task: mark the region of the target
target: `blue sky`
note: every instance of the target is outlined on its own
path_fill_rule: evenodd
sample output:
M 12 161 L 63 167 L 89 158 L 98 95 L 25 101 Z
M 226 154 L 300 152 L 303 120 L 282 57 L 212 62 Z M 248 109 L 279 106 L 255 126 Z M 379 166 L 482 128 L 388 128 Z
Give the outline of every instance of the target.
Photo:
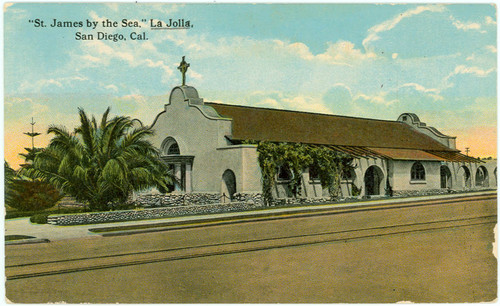
M 13 165 L 21 161 L 16 156 L 31 141 L 21 134 L 30 127 L 29 122 L 33 115 L 39 130 L 45 132 L 49 124 L 61 124 L 72 128 L 76 123 L 77 107 L 84 107 L 89 113 L 101 114 L 110 105 L 115 114 L 133 116 L 149 125 L 166 102 L 170 89 L 181 82 L 176 68 L 183 54 L 191 65 L 187 75 L 187 83 L 196 87 L 206 101 L 394 120 L 403 112 L 414 112 L 426 123 L 458 138 L 458 148 L 471 147 L 471 154 L 478 156 L 496 156 L 497 30 L 495 6 L 487 4 L 459 4 L 449 5 L 427 4 L 396 5 L 354 4 L 164 4 L 71 4 L 18 3 L 4 6 L 5 156 Z M 37 28 L 27 21 L 36 17 L 50 23 L 53 18 L 63 21 L 142 19 L 189 19 L 194 27 L 188 30 L 152 31 L 146 23 L 136 32 L 147 32 L 149 40 L 113 42 L 100 40 L 84 41 L 75 40 L 75 32 L 94 33 L 98 30 L 128 36 L 134 29 L 118 27 L 113 29 L 61 28 Z M 39 146 L 46 145 L 50 138 L 45 134 L 36 139 Z

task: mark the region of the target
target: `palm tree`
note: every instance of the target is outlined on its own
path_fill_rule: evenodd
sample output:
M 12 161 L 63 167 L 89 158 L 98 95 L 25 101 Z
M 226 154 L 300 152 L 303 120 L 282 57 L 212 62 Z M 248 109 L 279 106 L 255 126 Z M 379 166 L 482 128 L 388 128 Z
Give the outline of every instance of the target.
M 91 210 L 107 210 L 110 206 L 125 202 L 132 192 L 152 187 L 156 187 L 161 190 L 166 190 L 173 178 L 166 165 L 159 158 L 159 151 L 146 139 L 154 133 L 146 127 L 133 127 L 133 121 L 128 117 L 118 116 L 108 121 L 110 107 L 105 111 L 99 125 L 93 115 L 91 121 L 83 109 L 79 108 L 80 126 L 76 128 L 73 133 L 68 132 L 65 127 L 49 126 L 48 133 L 54 135 L 47 147 L 37 154 L 32 165 L 27 165 L 22 172 L 33 178 L 40 178 L 52 184 L 65 194 L 75 197 L 77 201 L 88 203 Z

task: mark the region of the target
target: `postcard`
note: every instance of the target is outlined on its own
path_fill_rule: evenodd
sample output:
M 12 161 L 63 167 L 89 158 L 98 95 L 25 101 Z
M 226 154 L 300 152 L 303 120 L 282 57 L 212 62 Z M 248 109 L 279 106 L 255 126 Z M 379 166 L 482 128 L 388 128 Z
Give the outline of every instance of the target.
M 497 15 L 495 4 L 186 3 L 11 3 L 4 3 L 4 114 L 5 248 L 6 302 L 19 303 L 310 303 L 489 302 L 497 299 L 496 219 L 497 183 Z

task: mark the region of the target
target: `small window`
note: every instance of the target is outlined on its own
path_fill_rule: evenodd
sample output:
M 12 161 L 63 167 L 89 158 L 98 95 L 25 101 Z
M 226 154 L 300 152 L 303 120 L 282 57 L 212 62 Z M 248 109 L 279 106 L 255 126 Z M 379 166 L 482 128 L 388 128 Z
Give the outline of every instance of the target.
M 315 164 L 311 165 L 310 164 L 309 171 L 309 179 L 313 181 L 319 181 L 320 179 L 319 170 L 317 165 Z
M 293 175 L 291 171 L 288 166 L 284 165 L 286 166 L 280 166 L 278 169 L 278 178 L 277 176 L 278 181 L 291 181 L 289 180 L 293 179 Z
M 414 163 L 411 169 L 411 180 L 414 181 L 424 181 L 425 179 L 425 169 L 421 163 L 419 162 L 415 162 L 417 163 Z
M 407 117 L 405 114 L 402 118 L 403 121 L 407 121 Z

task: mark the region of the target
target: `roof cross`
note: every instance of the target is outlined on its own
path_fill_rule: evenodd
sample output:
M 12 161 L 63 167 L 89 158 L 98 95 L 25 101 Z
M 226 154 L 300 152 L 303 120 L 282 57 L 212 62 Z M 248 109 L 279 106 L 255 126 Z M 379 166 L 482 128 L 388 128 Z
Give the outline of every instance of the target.
M 185 56 L 182 56 L 182 60 L 180 64 L 177 68 L 181 71 L 182 75 L 182 86 L 186 85 L 185 84 L 186 77 L 186 73 L 188 69 L 190 66 L 190 64 L 185 61 Z

